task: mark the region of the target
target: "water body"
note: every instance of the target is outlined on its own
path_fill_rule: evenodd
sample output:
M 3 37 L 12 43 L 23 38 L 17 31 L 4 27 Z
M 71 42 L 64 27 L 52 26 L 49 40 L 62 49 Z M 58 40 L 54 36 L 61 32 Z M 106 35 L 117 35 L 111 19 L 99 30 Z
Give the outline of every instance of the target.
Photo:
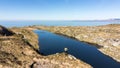
M 115 23 L 120 24 L 120 22 L 104 22 L 90 21 L 0 21 L 0 25 L 7 26 L 5 27 L 10 27 L 17 26 L 15 27 L 27 26 L 38 25 L 51 26 L 96 26 L 100 25 L 113 24 L 117 24 Z
M 120 63 L 119 63 L 115 61 L 111 58 L 103 54 L 99 51 L 98 51 L 96 47 L 92 46 L 89 44 L 78 41 L 70 38 L 66 37 L 51 33 L 46 31 L 40 30 L 35 30 L 34 32 L 38 34 L 39 38 L 40 52 L 44 54 L 44 55 L 48 55 L 58 53 L 64 52 L 64 48 L 67 47 L 69 49 L 68 52 L 70 54 L 83 61 L 91 65 L 95 68 L 120 68 Z

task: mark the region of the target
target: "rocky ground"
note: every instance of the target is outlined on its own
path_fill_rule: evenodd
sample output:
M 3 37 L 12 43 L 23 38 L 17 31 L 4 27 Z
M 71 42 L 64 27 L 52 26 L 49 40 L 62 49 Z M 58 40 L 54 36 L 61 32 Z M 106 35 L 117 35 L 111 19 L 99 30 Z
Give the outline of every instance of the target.
M 4 27 L 0 25 L 0 36 L 9 36 L 14 34 L 14 32 L 13 32 L 5 27 Z
M 11 28 L 11 30 L 6 28 L 2 26 L 0 26 L 0 68 L 93 68 L 90 65 L 80 60 L 79 60 L 72 56 L 64 53 L 51 55 L 47 56 L 40 55 L 38 51 L 39 48 L 38 43 L 38 36 L 31 31 L 33 29 L 19 28 L 15 28 L 17 27 Z
M 31 26 L 28 28 L 35 28 L 45 30 L 47 30 L 54 33 L 64 35 L 69 37 L 74 38 L 80 41 L 87 42 L 87 43 L 95 45 L 100 51 L 106 55 L 110 56 L 111 57 L 115 60 L 119 62 L 120 62 L 120 24 L 109 24 L 111 25 L 96 26 L 74 26 L 76 27 L 72 26 L 74 27 L 70 26 Z
M 34 60 L 35 62 L 33 66 L 35 68 L 92 68 L 92 67 L 84 62 L 81 61 L 75 58 L 74 56 L 68 55 L 65 53 L 60 53 L 62 54 L 58 54 L 50 55 L 44 58 L 45 59 L 37 58 L 38 59 L 34 58 Z

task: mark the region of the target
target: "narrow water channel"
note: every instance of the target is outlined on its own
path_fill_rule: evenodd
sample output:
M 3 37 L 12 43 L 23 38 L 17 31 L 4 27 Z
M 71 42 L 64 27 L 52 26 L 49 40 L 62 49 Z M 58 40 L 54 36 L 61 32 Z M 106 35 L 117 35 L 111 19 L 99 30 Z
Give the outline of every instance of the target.
M 38 33 L 39 39 L 40 52 L 44 54 L 44 55 L 48 55 L 58 53 L 64 52 L 64 48 L 67 47 L 69 49 L 68 52 L 70 54 L 83 61 L 91 65 L 95 68 L 120 68 L 120 63 L 119 63 L 115 61 L 111 58 L 103 54 L 99 51 L 98 51 L 96 47 L 92 46 L 89 44 L 78 41 L 70 38 L 58 35 L 47 31 L 40 30 L 36 30 L 34 31 L 37 35 Z

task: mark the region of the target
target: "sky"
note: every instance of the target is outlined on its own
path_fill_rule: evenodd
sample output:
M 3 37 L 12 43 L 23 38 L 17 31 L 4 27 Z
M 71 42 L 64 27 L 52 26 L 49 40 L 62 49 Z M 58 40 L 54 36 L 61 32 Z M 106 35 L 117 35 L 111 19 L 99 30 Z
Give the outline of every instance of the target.
M 107 19 L 116 18 L 120 18 L 120 0 L 0 0 L 0 20 L 94 20 L 98 19 L 96 20 Z

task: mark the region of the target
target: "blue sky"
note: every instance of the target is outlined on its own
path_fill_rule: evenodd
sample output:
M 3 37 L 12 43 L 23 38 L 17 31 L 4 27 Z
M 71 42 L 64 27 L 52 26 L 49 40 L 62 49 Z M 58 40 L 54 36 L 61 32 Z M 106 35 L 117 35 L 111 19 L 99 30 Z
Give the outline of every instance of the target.
M 102 19 L 119 18 L 120 18 L 120 0 L 0 0 L 0 20 L 87 20 Z

